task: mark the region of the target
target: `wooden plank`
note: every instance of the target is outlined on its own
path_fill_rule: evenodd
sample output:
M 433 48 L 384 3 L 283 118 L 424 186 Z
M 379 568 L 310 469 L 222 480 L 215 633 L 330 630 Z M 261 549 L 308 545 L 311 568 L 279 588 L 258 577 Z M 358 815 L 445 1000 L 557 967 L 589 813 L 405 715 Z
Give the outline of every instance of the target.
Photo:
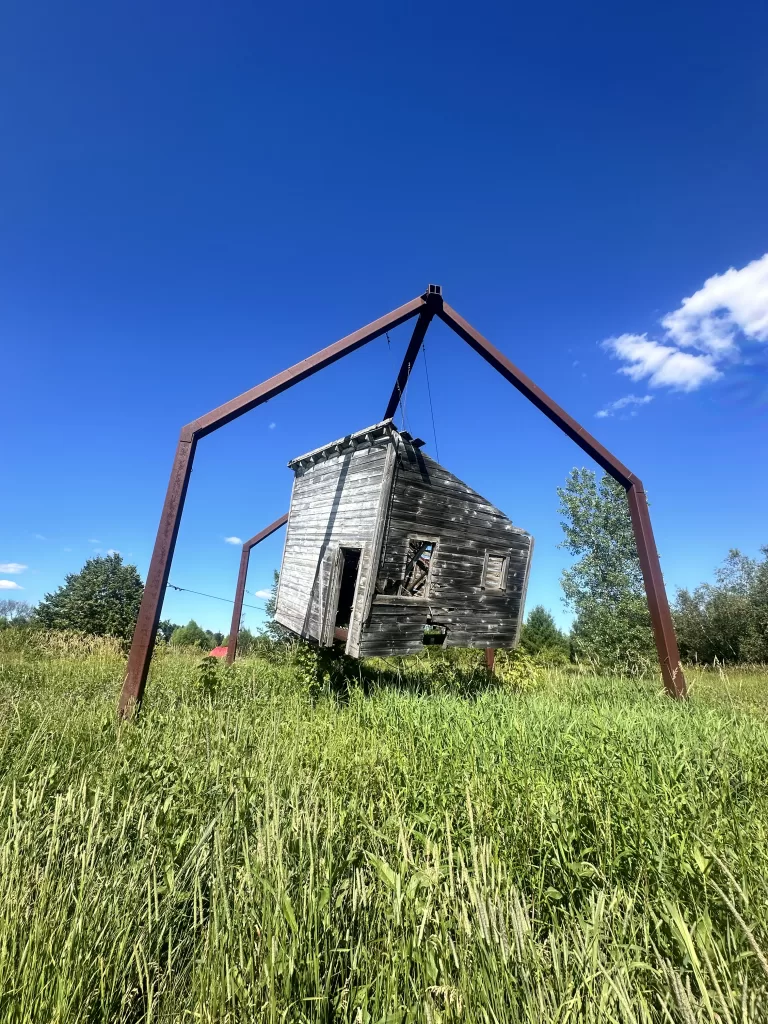
M 353 620 L 350 624 L 350 634 L 347 646 L 347 653 L 355 657 L 359 652 L 360 642 L 365 623 L 369 617 L 371 604 L 375 591 L 375 584 L 383 546 L 393 486 L 397 451 L 394 443 L 390 443 L 386 455 L 376 507 L 374 528 L 370 546 L 365 584 L 362 589 L 359 606 L 355 603 Z
M 327 577 L 321 585 L 321 609 L 319 615 L 321 626 L 319 639 L 322 646 L 330 647 L 333 643 L 336 614 L 338 604 L 344 558 L 340 547 L 335 546 L 326 553 L 321 568 L 321 575 Z

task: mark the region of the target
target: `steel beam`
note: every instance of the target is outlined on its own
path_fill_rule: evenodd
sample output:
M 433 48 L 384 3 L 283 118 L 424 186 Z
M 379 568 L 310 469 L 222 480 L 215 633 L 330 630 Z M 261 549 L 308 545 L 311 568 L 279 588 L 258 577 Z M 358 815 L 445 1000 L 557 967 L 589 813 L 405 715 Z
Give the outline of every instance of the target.
M 673 697 L 686 697 L 686 687 L 642 483 L 622 463 L 448 305 L 443 303 L 439 287 L 430 286 L 428 292 L 363 328 L 183 427 L 179 441 L 133 639 L 120 701 L 120 715 L 129 717 L 140 703 L 143 696 L 197 441 L 412 317 L 419 316 L 387 409 L 387 418 L 394 414 L 432 317 L 436 314 L 627 490 L 629 505 L 665 687 Z M 241 567 L 243 589 L 248 559 L 244 549 Z M 271 532 L 283 523 L 279 520 L 266 529 Z M 492 658 L 489 648 L 486 654 L 487 664 Z
M 455 311 L 445 303 L 437 315 L 510 383 L 561 429 L 608 473 L 627 487 L 631 484 L 632 475 L 628 469 L 539 387 Z
M 158 625 L 191 471 L 197 441 L 235 419 L 420 313 L 427 305 L 427 297 L 419 296 L 383 317 L 349 335 L 192 422 L 182 429 L 136 625 L 119 703 L 121 717 L 130 717 L 142 700 L 150 667 Z
M 414 364 L 421 348 L 428 327 L 436 311 L 434 300 L 430 300 L 428 306 L 420 313 L 413 332 L 384 415 L 384 419 L 390 419 L 394 416 L 404 393 Z
M 187 440 L 179 439 L 140 608 L 135 628 L 119 703 L 120 717 L 130 717 L 141 698 L 152 655 L 172 558 L 180 523 L 180 517 L 187 491 L 196 447 L 196 439 Z
M 686 682 L 680 661 L 674 626 L 664 585 L 658 553 L 655 545 L 646 498 L 641 481 L 625 466 L 486 339 L 447 304 L 443 304 L 437 315 L 461 337 L 510 383 L 527 398 L 609 474 L 624 486 L 627 492 L 630 513 L 664 685 L 670 695 L 681 700 L 687 696 Z
M 665 688 L 669 694 L 679 699 L 687 697 L 687 687 L 680 660 L 674 624 L 669 606 L 651 523 L 646 495 L 641 480 L 635 478 L 627 491 L 628 503 L 644 582 L 652 625 Z
M 234 661 L 236 654 L 249 561 L 251 549 L 270 536 L 286 523 L 288 519 L 288 513 L 286 513 L 244 543 L 242 549 L 230 631 L 227 648 L 226 662 L 231 665 Z

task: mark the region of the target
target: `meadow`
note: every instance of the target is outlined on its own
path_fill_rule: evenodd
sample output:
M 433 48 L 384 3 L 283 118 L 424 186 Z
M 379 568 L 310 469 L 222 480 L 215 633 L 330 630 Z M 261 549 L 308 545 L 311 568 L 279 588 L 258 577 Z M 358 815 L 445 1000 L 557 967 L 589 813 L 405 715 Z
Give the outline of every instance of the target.
M 161 651 L 139 721 L 118 726 L 115 711 L 124 657 L 107 641 L 0 651 L 0 1020 L 7 1022 L 293 1021 L 406 1022 L 750 1022 L 768 1020 L 768 675 L 761 670 L 691 670 L 692 697 L 685 705 L 666 698 L 657 679 L 607 678 L 563 667 L 489 686 L 477 660 L 455 663 L 436 657 L 367 665 L 343 686 L 315 692 L 291 659 L 262 656 L 203 671 L 193 655 Z

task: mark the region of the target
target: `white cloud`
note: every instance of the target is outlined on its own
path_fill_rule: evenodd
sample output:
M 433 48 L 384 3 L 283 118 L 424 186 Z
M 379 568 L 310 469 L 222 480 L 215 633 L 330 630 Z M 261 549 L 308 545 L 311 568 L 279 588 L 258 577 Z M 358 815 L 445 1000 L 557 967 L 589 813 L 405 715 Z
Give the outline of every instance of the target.
M 23 588 L 17 583 L 15 581 L 0 579 L 0 590 L 22 590 Z
M 0 563 L 0 572 L 14 575 L 19 574 L 26 570 L 28 566 L 24 564 L 12 562 Z
M 603 342 L 605 348 L 628 364 L 620 368 L 620 372 L 637 381 L 647 378 L 651 387 L 667 386 L 676 390 L 689 391 L 695 390 L 707 381 L 717 379 L 721 374 L 710 355 L 685 353 L 674 347 L 650 339 L 645 335 L 625 334 Z
M 254 592 L 254 596 L 258 598 L 269 599 L 272 595 L 270 590 L 266 589 L 261 589 Z
M 99 545 L 102 542 L 98 539 L 94 538 L 88 538 L 88 543 Z
M 647 380 L 650 387 L 667 387 L 677 390 L 692 391 L 721 377 L 726 366 L 740 358 L 743 345 L 752 342 L 768 342 L 768 253 L 740 269 L 731 268 L 724 273 L 711 276 L 698 291 L 683 300 L 679 308 L 665 315 L 660 322 L 664 330 L 663 342 L 641 334 L 624 334 L 603 342 L 604 347 L 627 364 L 619 370 L 635 381 Z M 682 349 L 695 349 L 693 353 Z
M 276 427 L 276 423 L 274 422 L 270 422 L 268 428 L 270 430 L 274 430 Z
M 120 555 L 120 550 L 109 548 L 106 553 L 109 556 L 116 555 Z
M 236 545 L 242 545 L 243 542 L 242 539 L 236 536 L 230 536 L 224 538 L 225 543 Z
M 692 347 L 711 353 L 717 357 L 735 350 L 739 332 L 747 339 L 768 342 L 768 253 L 738 270 L 732 267 L 724 273 L 710 277 L 701 288 L 691 296 L 684 299 L 680 307 L 662 319 L 662 324 L 672 341 L 682 347 Z
M 653 396 L 649 395 L 641 396 L 637 396 L 629 394 L 611 403 L 596 413 L 597 418 L 606 418 L 614 415 L 615 413 L 632 406 L 641 406 L 647 404 L 653 400 Z M 630 415 L 636 415 L 636 408 L 630 412 Z
M 34 535 L 35 539 L 37 539 L 43 541 L 47 539 L 44 535 L 37 533 L 35 534 Z

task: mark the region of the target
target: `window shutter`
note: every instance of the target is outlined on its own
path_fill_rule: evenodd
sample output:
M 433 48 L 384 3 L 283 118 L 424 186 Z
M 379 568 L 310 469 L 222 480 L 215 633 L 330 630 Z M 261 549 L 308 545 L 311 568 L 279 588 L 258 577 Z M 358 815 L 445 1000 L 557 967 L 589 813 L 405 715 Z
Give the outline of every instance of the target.
M 487 589 L 503 589 L 505 585 L 506 568 L 507 556 L 488 554 L 486 562 L 484 584 Z

